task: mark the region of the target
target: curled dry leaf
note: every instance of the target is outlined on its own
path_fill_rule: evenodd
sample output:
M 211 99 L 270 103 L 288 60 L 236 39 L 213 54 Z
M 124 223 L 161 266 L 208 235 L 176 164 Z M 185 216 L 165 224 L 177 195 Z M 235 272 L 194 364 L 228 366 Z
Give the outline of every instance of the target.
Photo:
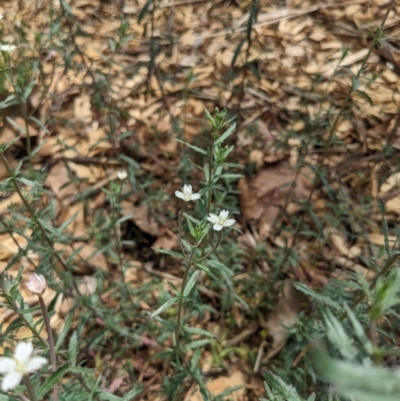
M 276 355 L 284 346 L 287 338 L 287 327 L 293 326 L 297 320 L 300 312 L 306 308 L 307 304 L 307 298 L 299 291 L 294 287 L 292 279 L 286 279 L 284 283 L 283 296 L 279 301 L 274 310 L 269 315 L 266 322 L 261 322 L 261 325 L 268 330 L 269 335 L 271 335 L 273 339 L 272 347 L 265 359 L 269 359 Z
M 161 229 L 161 233 L 160 235 L 153 245 L 154 248 L 159 248 L 167 250 L 171 250 L 178 247 L 178 239 L 176 235 L 174 233 L 167 229 Z
M 89 95 L 81 95 L 83 96 L 79 96 L 74 99 L 74 114 L 75 118 L 79 121 L 86 122 L 90 122 L 92 119 L 92 115 L 90 97 Z
M 362 253 L 362 249 L 357 245 L 354 245 L 350 247 L 344 234 L 336 230 L 330 230 L 329 232 L 329 236 L 333 244 L 339 252 L 342 255 L 351 259 L 353 259 L 357 257 Z
M 26 238 L 28 238 L 31 234 L 31 230 L 26 230 L 25 236 L 20 235 L 15 233 L 12 237 L 7 233 L 0 235 L 0 261 L 4 261 L 14 256 L 21 250 L 25 249 L 28 243 Z
M 74 195 L 79 192 L 75 184 L 72 184 L 66 166 L 62 163 L 57 163 L 51 170 L 49 174 L 46 179 L 45 184 L 47 186 L 52 190 L 59 200 L 61 200 L 67 197 Z
M 144 204 L 138 206 L 134 206 L 131 202 L 122 202 L 123 216 L 132 215 L 131 219 L 136 225 L 142 231 L 155 237 L 157 237 L 159 233 L 159 227 L 157 223 L 154 218 L 148 215 L 148 207 Z
M 26 125 L 26 121 L 21 117 L 17 117 L 12 119 L 13 123 L 10 123 L 10 125 L 11 129 L 15 132 L 17 137 L 27 138 L 29 132 L 29 137 L 34 137 L 38 135 L 38 130 L 30 124 Z
M 285 205 L 287 197 L 290 202 L 307 199 L 312 182 L 312 176 L 310 170 L 304 169 L 297 174 L 295 170 L 282 164 L 273 166 L 262 169 L 255 177 L 247 178 L 242 178 L 239 180 L 240 200 L 242 214 L 245 221 L 256 220 L 259 224 L 259 233 L 263 236 L 267 236 L 272 223 L 278 215 L 279 211 Z

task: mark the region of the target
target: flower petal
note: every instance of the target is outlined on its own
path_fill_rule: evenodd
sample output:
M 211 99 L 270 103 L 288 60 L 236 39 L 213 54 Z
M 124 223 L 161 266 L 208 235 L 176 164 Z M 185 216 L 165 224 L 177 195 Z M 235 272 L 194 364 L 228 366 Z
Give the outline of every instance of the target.
M 14 359 L 6 357 L 1 357 L 0 360 L 0 372 L 1 374 L 5 374 L 15 369 L 16 367 L 16 363 L 14 360 Z
M 19 361 L 25 364 L 28 362 L 31 357 L 33 353 L 33 346 L 31 342 L 19 342 L 16 347 L 14 353 L 14 357 Z
M 196 193 L 191 195 L 190 196 L 190 200 L 196 200 L 200 198 L 201 196 L 200 194 Z
M 184 199 L 184 194 L 180 191 L 175 191 L 175 196 L 177 196 L 179 198 Z
M 28 362 L 25 368 L 25 372 L 28 373 L 32 373 L 38 370 L 43 366 L 48 363 L 46 359 L 46 358 L 38 356 L 34 356 L 36 357 L 32 357 Z
M 229 219 L 224 222 L 224 227 L 228 227 L 234 225 L 236 221 L 233 219 Z
M 217 223 L 215 225 L 214 223 L 213 229 L 217 231 L 218 231 L 222 230 L 223 226 L 221 224 Z
M 219 217 L 216 215 L 212 213 L 210 213 L 208 217 L 207 215 L 207 220 L 211 222 L 212 223 L 219 223 Z
M 32 292 L 38 294 L 42 294 L 46 288 L 46 280 L 44 276 L 43 275 L 34 273 L 30 276 L 29 281 L 26 282 L 26 287 Z
M 224 221 L 228 218 L 229 214 L 229 211 L 225 210 L 222 210 L 219 215 L 219 218 L 223 221 Z
M 7 392 L 15 388 L 19 385 L 21 381 L 23 376 L 22 372 L 21 372 L 14 370 L 4 376 L 2 382 L 1 387 L 3 392 Z
M 193 190 L 192 192 L 192 186 L 190 185 L 185 184 L 183 187 L 183 192 L 185 195 L 189 195 L 192 194 Z

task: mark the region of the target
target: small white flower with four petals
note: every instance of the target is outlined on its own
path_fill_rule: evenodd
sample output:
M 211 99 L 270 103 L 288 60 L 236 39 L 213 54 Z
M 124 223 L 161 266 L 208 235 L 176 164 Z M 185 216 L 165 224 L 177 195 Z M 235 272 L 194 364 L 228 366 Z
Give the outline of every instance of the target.
M 38 370 L 48 362 L 44 357 L 37 356 L 33 356 L 33 346 L 31 342 L 19 342 L 16 347 L 12 358 L 6 357 L 0 357 L 0 373 L 4 375 L 1 385 L 1 389 L 6 392 L 15 388 L 19 385 L 24 375 L 32 373 Z
M 222 228 L 231 226 L 235 223 L 235 219 L 228 219 L 229 213 L 230 212 L 226 210 L 222 210 L 218 216 L 212 213 L 211 212 L 207 218 L 210 222 L 214 224 L 213 227 L 214 230 L 218 231 L 222 230 Z
M 183 191 L 175 191 L 175 195 L 179 198 L 183 199 L 185 201 L 196 200 L 200 198 L 202 196 L 198 193 L 193 193 L 192 186 L 190 185 L 185 184 L 183 187 Z

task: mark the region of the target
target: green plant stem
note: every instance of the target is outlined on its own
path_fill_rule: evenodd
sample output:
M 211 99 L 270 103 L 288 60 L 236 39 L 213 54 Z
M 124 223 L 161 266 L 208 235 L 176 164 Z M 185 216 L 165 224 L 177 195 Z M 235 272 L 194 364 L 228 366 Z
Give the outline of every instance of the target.
M 179 354 L 180 348 L 180 342 L 179 337 L 180 335 L 181 323 L 183 304 L 184 296 L 183 298 L 183 293 L 187 283 L 189 271 L 192 264 L 192 262 L 195 252 L 197 248 L 193 247 L 188 260 L 182 281 L 181 290 L 181 295 L 179 301 L 178 308 L 177 327 L 176 325 L 175 337 L 176 347 Z
M 369 291 L 374 289 L 379 278 L 386 275 L 390 270 L 394 264 L 399 258 L 400 254 L 396 254 L 389 259 L 384 267 L 374 278 L 369 287 Z M 353 309 L 365 298 L 366 294 L 362 293 L 351 305 L 351 309 Z
M 71 273 L 70 272 L 64 261 L 57 252 L 54 251 L 54 245 L 48 236 L 44 228 L 30 204 L 20 189 L 18 181 L 5 156 L 4 157 L 4 152 L 0 152 L 0 160 L 4 165 L 20 198 L 30 214 L 40 232 L 42 237 L 50 248 L 53 249 L 52 257 L 56 259 L 60 264 L 66 272 Z M 82 295 L 77 284 L 73 278 L 72 279 L 73 286 L 78 295 Z
M 17 179 L 7 160 L 4 155 L 4 151 L 0 151 L 0 160 L 4 165 L 12 181 L 13 185 L 24 205 L 27 209 L 31 216 L 34 222 L 38 228 L 44 240 L 47 244 L 53 251 L 51 257 L 57 261 L 62 267 L 65 272 L 69 274 L 71 279 L 72 285 L 77 295 L 92 312 L 94 315 L 103 319 L 103 317 L 90 302 L 85 302 L 79 287 L 66 264 L 57 251 L 55 251 L 53 242 L 52 241 L 47 234 L 44 228 L 31 206 L 26 198 L 23 194 L 21 190 Z
M 214 146 L 214 138 L 211 144 L 209 159 L 209 175 L 208 179 L 209 189 L 208 194 L 207 211 L 207 215 L 209 214 L 211 210 L 212 192 L 211 184 L 212 180 L 213 166 Z
M 219 236 L 216 244 L 215 245 L 208 253 L 197 260 L 196 263 L 201 261 L 209 256 L 217 249 L 220 244 L 222 237 L 222 229 L 219 234 Z
M 42 338 L 37 330 L 36 330 L 19 310 L 19 308 L 15 300 L 12 300 L 11 303 L 12 309 L 21 319 L 24 323 L 39 341 L 41 342 L 42 346 L 43 346 L 47 349 L 49 348 L 49 344 Z M 3 279 L 0 275 L 0 287 L 3 293 L 7 293 L 4 285 Z
M 47 308 L 43 298 L 41 295 L 38 295 L 40 307 L 42 312 L 47 333 L 48 339 L 50 359 L 52 367 L 52 371 L 54 372 L 57 370 L 57 366 L 55 346 L 53 332 L 50 324 L 50 320 Z M 54 401 L 58 401 L 58 389 L 57 384 L 53 388 L 53 395 Z
M 29 377 L 30 376 L 25 375 L 24 377 L 23 375 L 23 382 L 27 389 L 29 395 L 30 401 L 38 401 L 31 381 Z
M 31 137 L 29 129 L 29 124 L 27 110 L 27 106 L 25 102 L 22 106 L 22 115 L 25 122 L 26 139 L 28 158 L 29 165 L 32 169 L 32 146 Z
M 186 254 L 182 240 L 182 223 L 184 211 L 186 203 L 184 200 L 179 216 L 179 225 L 178 232 L 179 240 L 182 252 L 186 260 L 187 260 L 187 254 Z
M 206 216 L 208 216 L 211 210 L 212 194 L 212 189 L 211 184 L 213 177 L 213 168 L 214 146 L 215 140 L 213 139 L 211 145 L 210 149 L 209 162 L 209 168 L 208 185 L 209 185 L 207 205 L 207 211 Z M 204 255 L 205 245 L 205 241 L 203 241 L 201 248 L 201 255 Z M 206 238 L 210 238 L 210 233 L 206 234 Z M 212 139 L 213 137 L 214 138 L 215 132 L 212 133 Z
M 17 306 L 13 304 L 14 308 L 14 312 L 18 314 L 18 315 L 24 323 L 40 342 L 41 342 L 42 346 L 43 346 L 47 349 L 49 348 L 49 344 L 41 337 L 39 332 L 33 327 L 25 317 L 19 310 Z
M 183 293 L 187 283 L 189 271 L 191 266 L 196 263 L 206 258 L 212 254 L 218 247 L 221 241 L 222 237 L 222 231 L 221 229 L 217 242 L 211 250 L 205 255 L 199 258 L 196 262 L 192 262 L 194 255 L 198 245 L 193 247 L 191 253 L 189 257 L 182 281 L 181 291 L 181 295 L 178 306 L 178 313 L 177 324 L 176 328 L 175 335 L 176 346 L 179 353 L 180 347 L 180 343 L 179 339 L 181 323 L 183 304 L 184 296 L 183 298 Z

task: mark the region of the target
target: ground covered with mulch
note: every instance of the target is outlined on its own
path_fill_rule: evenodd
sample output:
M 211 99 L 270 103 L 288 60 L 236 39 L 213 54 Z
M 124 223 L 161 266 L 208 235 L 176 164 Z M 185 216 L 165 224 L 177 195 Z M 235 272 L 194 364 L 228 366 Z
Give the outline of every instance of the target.
M 82 306 L 67 292 L 60 290 L 58 275 L 44 297 L 53 310 L 52 327 L 59 334 L 72 311 L 82 335 L 82 360 L 103 375 L 104 387 L 118 395 L 131 388 L 133 377 L 145 388 L 138 399 L 162 399 L 160 393 L 171 368 L 163 359 L 149 358 L 171 346 L 171 338 L 164 338 L 156 322 L 148 323 L 145 317 L 160 306 L 171 289 L 169 282 L 180 285 L 183 270 L 178 260 L 155 251 L 156 247 L 179 252 L 177 217 L 180 205 L 173 192 L 189 182 L 198 190 L 203 176 L 195 167 L 203 162 L 198 154 L 177 140 L 204 148 L 208 147 L 210 127 L 203 109 L 227 108 L 229 117 L 236 116 L 237 127 L 229 142 L 236 147 L 228 161 L 244 165 L 233 172 L 244 176 L 225 180 L 226 196 L 221 202 L 233 212 L 238 230 L 230 234 L 219 256 L 234 274 L 218 284 L 205 275 L 199 283 L 199 298 L 211 308 L 193 320 L 193 324 L 218 334 L 219 341 L 204 348 L 201 360 L 203 373 L 216 393 L 237 385 L 245 386 L 235 394 L 235 400 L 254 400 L 264 395 L 261 371 L 266 368 L 290 379 L 303 395 L 317 389 L 308 380 L 301 384 L 307 340 L 305 324 L 288 340 L 286 328 L 315 312 L 293 283 L 300 282 L 313 292 L 358 273 L 371 280 L 384 257 L 382 247 L 396 247 L 400 206 L 398 151 L 400 144 L 400 58 L 398 44 L 400 5 L 394 4 L 383 27 L 387 38 L 369 51 L 390 3 L 383 0 L 338 1 L 331 3 L 304 1 L 122 1 L 78 0 L 60 1 L 2 1 L 1 41 L 17 46 L 8 56 L 3 55 L 3 66 L 12 66 L 5 72 L 28 87 L 24 102 L 12 104 L 8 96 L 17 93 L 12 81 L 3 77 L 0 88 L 1 116 L 1 144 L 13 143 L 3 152 L 11 169 L 34 170 L 40 188 L 29 180 L 21 184 L 35 210 L 40 210 L 49 227 L 63 228 L 63 240 L 54 233 L 54 248 L 73 264 L 73 272 L 83 295 L 96 298 L 105 315 L 82 319 Z M 14 276 L 23 268 L 24 276 L 48 263 L 48 255 L 30 244 L 36 232 L 23 218 L 15 220 L 23 205 L 18 192 L 1 191 L 0 268 Z M 108 192 L 122 170 L 129 172 L 118 199 L 123 220 L 118 232 L 108 232 L 106 223 L 113 211 Z M 0 312 L 3 334 L 11 327 L 17 316 L 5 308 Z M 28 304 L 34 305 L 35 298 L 22 284 L 21 293 Z M 188 382 L 186 400 L 200 400 L 191 386 Z M 31 335 L 26 327 L 13 333 L 20 339 Z M 0 171 L 2 181 L 10 176 L 3 162 Z M 121 252 L 115 252 L 116 237 L 122 238 Z M 117 325 L 132 333 L 125 337 Z

